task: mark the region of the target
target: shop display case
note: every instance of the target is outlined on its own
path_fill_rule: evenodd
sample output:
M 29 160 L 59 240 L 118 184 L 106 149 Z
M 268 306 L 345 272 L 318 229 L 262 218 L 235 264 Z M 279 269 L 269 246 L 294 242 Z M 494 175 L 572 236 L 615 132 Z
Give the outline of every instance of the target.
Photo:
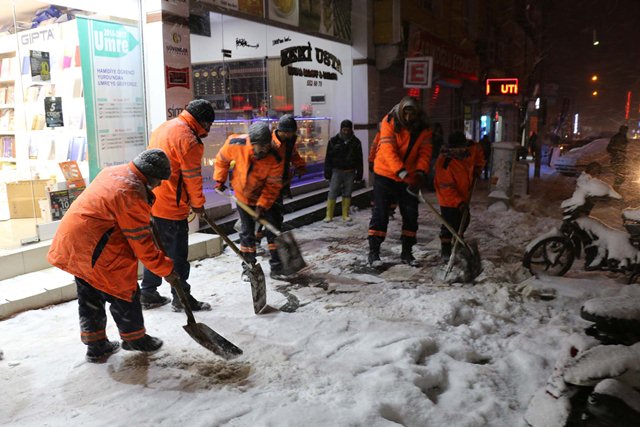
M 298 151 L 307 164 L 307 174 L 300 180 L 296 180 L 293 185 L 301 185 L 315 180 L 322 179 L 327 144 L 330 137 L 330 117 L 302 117 L 296 119 L 298 126 L 298 140 L 297 145 Z M 212 179 L 215 157 L 229 135 L 236 133 L 246 133 L 250 125 L 254 120 L 239 120 L 224 120 L 214 122 L 207 137 L 203 141 L 205 148 L 203 159 L 203 183 L 205 190 L 213 191 L 213 183 Z M 278 119 L 267 119 L 273 129 L 277 127 Z

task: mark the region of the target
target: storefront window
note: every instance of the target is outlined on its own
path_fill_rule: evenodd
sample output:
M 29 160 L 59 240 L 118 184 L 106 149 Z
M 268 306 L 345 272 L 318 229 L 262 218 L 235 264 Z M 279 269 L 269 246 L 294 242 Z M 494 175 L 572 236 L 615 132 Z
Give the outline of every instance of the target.
M 282 114 L 294 114 L 298 124 L 298 150 L 307 163 L 307 173 L 302 180 L 294 179 L 291 186 L 295 187 L 322 180 L 325 153 L 328 139 L 339 131 L 338 127 L 341 120 L 351 117 L 351 47 L 347 44 L 335 42 L 277 27 L 216 13 L 210 13 L 210 36 L 191 34 L 191 42 L 194 96 L 212 101 L 216 109 L 216 120 L 209 135 L 205 140 L 205 154 L 203 174 L 206 191 L 211 193 L 214 158 L 227 136 L 233 133 L 244 133 L 254 120 L 268 120 L 274 128 Z M 280 18 L 282 14 L 274 12 L 273 16 Z M 208 200 L 216 196 L 208 194 Z
M 126 162 L 146 146 L 146 127 L 140 37 L 140 5 L 136 0 L 114 0 L 103 2 L 0 0 L 0 136 L 1 140 L 0 177 L 0 249 L 16 247 L 26 243 L 51 238 L 55 232 L 57 220 L 61 219 L 72 201 L 81 193 L 86 182 L 107 165 Z M 132 88 L 136 88 L 136 95 L 132 96 Z M 75 8 L 80 3 L 84 9 Z

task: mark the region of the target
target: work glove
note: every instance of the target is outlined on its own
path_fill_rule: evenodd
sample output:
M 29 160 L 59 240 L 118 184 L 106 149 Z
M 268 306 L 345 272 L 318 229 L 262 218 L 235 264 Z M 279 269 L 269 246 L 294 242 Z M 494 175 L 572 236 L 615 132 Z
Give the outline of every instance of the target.
M 421 170 L 417 170 L 419 171 L 416 171 L 416 177 L 418 181 L 417 185 L 418 184 L 421 187 L 427 184 L 427 176 L 425 172 Z
M 204 206 L 200 207 L 193 207 L 192 205 L 191 209 L 194 213 L 199 214 L 201 215 L 205 213 L 205 209 Z
M 397 175 L 399 178 L 404 180 L 405 178 L 408 174 L 407 170 L 403 168 L 397 174 Z
M 258 220 L 263 218 L 266 211 L 266 209 L 260 206 L 256 206 L 255 209 L 256 216 Z
M 374 170 L 374 162 L 369 162 L 369 171 L 373 172 Z
M 164 277 L 164 279 L 173 287 L 177 286 L 181 286 L 181 279 L 179 275 L 174 271 L 176 270 L 172 270 L 170 274 Z
M 227 187 L 224 182 L 217 181 L 214 188 L 216 188 L 214 189 L 220 192 L 223 192 L 227 190 Z

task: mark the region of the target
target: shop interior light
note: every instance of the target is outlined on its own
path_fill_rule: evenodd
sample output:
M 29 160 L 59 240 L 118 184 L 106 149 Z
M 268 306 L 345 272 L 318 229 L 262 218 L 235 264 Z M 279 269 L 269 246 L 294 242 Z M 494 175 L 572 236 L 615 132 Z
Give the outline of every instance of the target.
M 597 96 L 598 95 L 598 91 L 596 90 L 592 92 L 593 97 L 594 96 Z
M 593 75 L 591 78 L 591 80 L 595 82 L 596 81 L 598 80 L 598 76 L 597 75 Z
M 593 44 L 594 46 L 598 46 L 599 45 L 599 41 L 597 37 L 597 33 L 595 29 L 593 29 Z

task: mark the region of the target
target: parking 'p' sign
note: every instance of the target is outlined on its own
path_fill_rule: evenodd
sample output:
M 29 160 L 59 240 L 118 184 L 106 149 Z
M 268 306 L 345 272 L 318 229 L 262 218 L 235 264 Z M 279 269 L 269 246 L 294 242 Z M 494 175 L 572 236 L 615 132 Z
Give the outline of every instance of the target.
M 414 57 L 405 59 L 404 78 L 404 87 L 409 88 L 430 88 L 432 81 L 433 57 Z

